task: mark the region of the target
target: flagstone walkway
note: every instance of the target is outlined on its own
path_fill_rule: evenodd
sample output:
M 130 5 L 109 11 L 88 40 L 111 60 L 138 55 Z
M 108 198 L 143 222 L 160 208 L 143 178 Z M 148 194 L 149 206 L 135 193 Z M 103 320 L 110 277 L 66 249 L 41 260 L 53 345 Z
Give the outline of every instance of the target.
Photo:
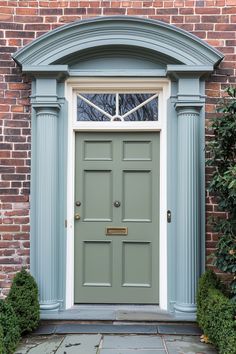
M 149 325 L 114 325 L 110 324 L 102 325 L 92 324 L 88 325 L 84 324 L 65 324 L 53 325 L 41 326 L 36 332 L 29 336 L 23 338 L 15 354 L 216 354 L 217 352 L 212 345 L 206 344 L 200 342 L 200 329 L 195 325 Z

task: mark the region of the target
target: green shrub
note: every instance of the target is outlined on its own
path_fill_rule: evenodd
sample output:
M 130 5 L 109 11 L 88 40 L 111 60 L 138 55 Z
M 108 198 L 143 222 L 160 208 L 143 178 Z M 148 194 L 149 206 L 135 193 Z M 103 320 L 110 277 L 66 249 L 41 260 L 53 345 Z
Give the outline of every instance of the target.
M 220 210 L 226 212 L 227 218 L 214 217 L 209 220 L 213 228 L 214 232 L 218 232 L 219 238 L 216 247 L 214 262 L 218 269 L 230 275 L 230 280 L 231 296 L 236 299 L 236 146 L 235 142 L 236 130 L 236 87 L 228 87 L 226 91 L 228 95 L 220 103 L 217 115 L 212 120 L 211 129 L 214 136 L 207 145 L 207 150 L 209 154 L 209 158 L 207 164 L 214 167 L 214 171 L 208 188 L 212 195 L 216 197 L 218 204 Z
M 17 316 L 21 332 L 21 334 L 26 332 L 30 332 L 38 327 L 40 317 L 39 316 L 38 288 L 36 283 L 33 277 L 23 268 L 20 272 L 18 272 L 14 278 L 7 300 L 12 306 Z
M 221 284 L 215 273 L 211 270 L 207 270 L 202 276 L 199 280 L 199 284 L 197 292 L 197 320 L 200 326 L 203 327 L 205 319 L 205 312 L 206 308 L 208 305 L 207 299 L 208 297 L 209 289 L 214 288 L 220 289 L 221 288 Z
M 3 343 L 4 338 L 3 333 L 3 328 L 1 324 L 0 327 L 0 354 L 3 354 L 5 350 L 4 347 L 4 341 Z
M 203 329 L 204 333 L 209 339 L 219 350 L 219 354 L 236 354 L 236 303 L 229 299 L 222 291 L 222 285 L 215 274 L 211 271 L 208 271 L 200 278 L 197 296 L 197 319 L 200 326 Z
M 2 326 L 3 332 L 3 344 L 4 348 L 3 350 L 3 354 L 10 354 L 14 353 L 20 339 L 20 332 L 17 318 L 13 309 L 11 305 L 7 301 L 1 300 L 0 301 L 0 325 Z

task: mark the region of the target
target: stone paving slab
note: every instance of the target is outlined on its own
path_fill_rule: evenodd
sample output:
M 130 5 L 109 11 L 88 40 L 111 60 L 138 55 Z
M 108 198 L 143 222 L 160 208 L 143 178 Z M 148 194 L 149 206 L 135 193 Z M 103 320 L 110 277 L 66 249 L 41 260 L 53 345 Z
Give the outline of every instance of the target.
M 56 352 L 55 354 L 96 354 L 102 337 L 101 335 L 68 335 L 70 336 L 66 336 L 60 347 Z
M 167 354 L 167 352 L 165 350 L 151 349 L 146 350 L 144 349 L 137 350 L 137 349 L 132 350 L 132 349 L 127 350 L 117 349 L 103 349 L 98 353 L 101 354 Z
M 199 337 L 193 336 L 183 336 L 171 335 L 173 336 L 164 335 L 163 338 L 164 340 L 169 354 L 215 354 L 219 353 L 214 349 L 214 347 L 208 344 L 201 343 L 199 339 Z
M 15 354 L 50 354 L 55 353 L 61 344 L 64 338 L 65 337 L 59 336 L 51 336 L 49 337 L 40 337 L 34 338 L 37 340 L 30 341 L 24 345 L 23 343 L 19 346 Z
M 150 325 L 150 324 L 141 325 L 138 323 L 125 323 L 127 324 L 121 322 L 113 324 L 80 324 L 76 323 L 56 324 L 44 324 L 39 327 L 35 332 L 34 330 L 34 335 L 48 335 L 57 333 L 62 334 L 93 333 L 111 333 L 123 334 L 127 333 L 140 334 L 144 334 L 148 333 L 155 334 L 157 333 L 162 334 L 168 334 L 191 335 L 201 335 L 202 333 L 201 329 L 195 324 L 154 324 Z
M 217 354 L 217 352 L 211 345 L 202 343 L 200 341 L 200 337 L 195 336 L 167 335 L 133 335 L 129 334 L 123 335 L 111 335 L 107 334 L 103 335 L 94 334 L 66 335 L 54 335 L 47 336 L 35 336 L 31 335 L 23 338 L 15 354 Z
M 138 325 L 134 326 L 132 325 L 110 325 L 84 324 L 69 324 L 65 324 L 57 325 L 55 332 L 57 334 L 66 334 L 93 333 L 97 333 L 108 334 L 106 333 L 115 334 L 128 334 L 126 333 L 135 334 L 157 334 L 157 327 L 155 326 Z
M 34 335 L 47 335 L 54 334 L 56 330 L 57 325 L 52 325 L 46 324 L 48 325 L 42 325 L 39 327 L 34 331 Z
M 166 312 L 158 311 L 160 312 L 147 312 L 144 311 L 140 312 L 134 311 L 118 310 L 116 314 L 116 320 L 121 321 L 169 321 L 176 321 L 176 319 L 173 315 L 169 314 Z
M 164 349 L 164 347 L 162 339 L 160 336 L 151 336 L 153 335 L 146 336 L 142 335 L 138 336 L 134 335 L 135 336 L 116 336 L 110 335 L 108 336 L 104 336 L 104 338 L 102 348 L 107 349 Z
M 173 325 L 166 324 L 168 325 L 158 325 L 157 327 L 159 335 L 160 334 L 166 334 L 189 335 L 195 335 L 200 336 L 202 333 L 201 329 L 198 326 L 190 324 L 190 325 L 182 325 L 177 324 Z

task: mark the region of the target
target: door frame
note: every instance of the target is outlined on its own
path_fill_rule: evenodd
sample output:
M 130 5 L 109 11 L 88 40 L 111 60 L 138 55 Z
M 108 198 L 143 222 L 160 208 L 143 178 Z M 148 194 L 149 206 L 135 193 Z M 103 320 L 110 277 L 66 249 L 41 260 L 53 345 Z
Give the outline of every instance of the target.
M 167 224 L 166 220 L 167 204 L 167 102 L 170 97 L 171 87 L 171 82 L 169 79 L 157 78 L 134 78 L 122 77 L 94 78 L 86 77 L 82 78 L 71 78 L 66 81 L 65 90 L 65 96 L 68 103 L 68 130 L 67 181 L 72 183 L 67 183 L 67 229 L 66 252 L 66 281 L 65 310 L 74 306 L 74 194 L 75 172 L 75 132 L 89 131 L 102 132 L 108 131 L 115 132 L 122 131 L 127 132 L 138 131 L 142 132 L 155 131 L 160 134 L 160 180 L 159 184 L 160 196 L 159 250 L 159 285 L 159 305 L 162 310 L 168 310 L 168 278 L 167 274 L 168 270 L 167 247 Z M 119 86 L 126 87 L 129 92 L 159 92 L 159 118 L 158 122 L 153 124 L 141 125 L 137 128 L 128 125 L 128 127 L 118 126 L 116 121 L 113 125 L 106 124 L 101 127 L 101 123 L 93 124 L 91 128 L 87 125 L 81 127 L 76 121 L 75 113 L 76 101 L 76 91 L 88 91 L 103 92 L 105 88 L 111 92 L 115 92 Z

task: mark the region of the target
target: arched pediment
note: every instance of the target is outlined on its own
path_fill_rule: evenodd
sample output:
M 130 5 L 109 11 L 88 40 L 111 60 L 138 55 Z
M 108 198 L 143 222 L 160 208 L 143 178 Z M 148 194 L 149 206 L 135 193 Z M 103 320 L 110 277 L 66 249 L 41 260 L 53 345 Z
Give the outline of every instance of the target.
M 122 48 L 129 47 L 130 52 L 137 53 L 143 51 L 143 56 L 146 56 L 159 63 L 158 58 L 160 58 L 160 63 L 173 64 L 178 64 L 190 66 L 214 66 L 224 57 L 221 53 L 190 33 L 171 25 L 159 21 L 125 16 L 113 17 L 103 17 L 75 22 L 58 28 L 42 36 L 17 52 L 13 56 L 14 60 L 21 66 L 45 66 L 59 64 L 65 64 L 76 63 L 77 58 L 79 62 L 85 56 L 87 52 L 101 52 L 108 53 L 112 47 L 121 48 L 120 53 L 122 57 Z

